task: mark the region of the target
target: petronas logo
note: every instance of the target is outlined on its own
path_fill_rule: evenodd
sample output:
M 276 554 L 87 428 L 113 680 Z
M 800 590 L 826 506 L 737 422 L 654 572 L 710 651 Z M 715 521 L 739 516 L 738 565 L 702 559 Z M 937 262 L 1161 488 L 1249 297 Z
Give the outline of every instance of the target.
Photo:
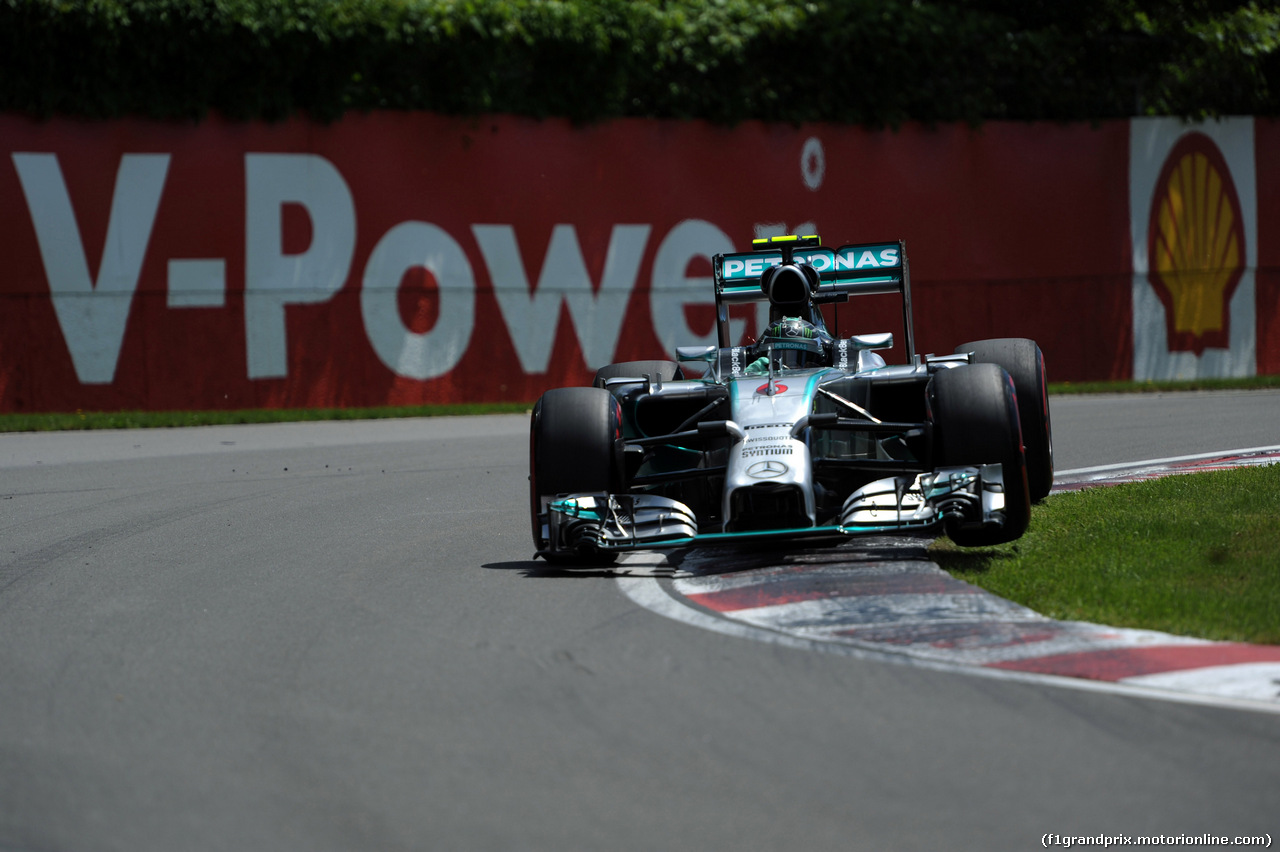
M 1200 356 L 1206 348 L 1230 348 L 1229 304 L 1245 268 L 1245 244 L 1242 209 L 1231 175 L 1219 148 L 1206 135 L 1192 132 L 1182 137 L 1170 152 L 1156 184 L 1148 235 L 1149 278 L 1165 309 L 1169 351 L 1190 351 Z

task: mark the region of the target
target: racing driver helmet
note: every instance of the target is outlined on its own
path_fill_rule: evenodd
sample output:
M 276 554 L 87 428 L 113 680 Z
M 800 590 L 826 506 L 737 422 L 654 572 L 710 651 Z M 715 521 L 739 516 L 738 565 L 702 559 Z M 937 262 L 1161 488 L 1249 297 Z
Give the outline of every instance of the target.
M 757 345 L 757 355 L 762 356 L 768 355 L 771 349 L 775 366 L 790 369 L 824 366 L 829 363 L 830 335 L 806 320 L 793 317 L 784 317 L 768 325 Z

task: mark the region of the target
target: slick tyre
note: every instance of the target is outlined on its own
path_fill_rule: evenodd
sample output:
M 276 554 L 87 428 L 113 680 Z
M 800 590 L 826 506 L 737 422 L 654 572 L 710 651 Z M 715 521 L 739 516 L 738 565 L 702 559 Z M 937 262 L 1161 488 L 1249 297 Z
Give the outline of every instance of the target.
M 596 371 L 592 385 L 597 388 L 605 388 L 605 380 L 618 377 L 637 378 L 646 376 L 663 382 L 684 379 L 683 373 L 677 362 L 660 360 L 647 360 L 614 363 L 600 368 Z
M 542 535 L 542 520 L 548 500 L 559 493 L 617 492 L 621 478 L 620 465 L 621 417 L 617 401 L 609 392 L 598 388 L 573 387 L 548 390 L 535 404 L 531 420 L 530 445 L 530 491 L 533 539 L 537 549 L 542 550 L 548 545 Z M 606 557 L 596 561 L 612 561 Z
M 1034 503 L 1047 497 L 1052 487 L 1054 475 L 1051 420 L 1047 397 L 1046 371 L 1043 354 L 1035 341 L 1021 338 L 1003 338 L 977 341 L 964 344 L 956 348 L 955 353 L 974 353 L 974 363 L 997 364 L 1011 375 L 1016 389 L 1020 423 L 1026 456 L 1030 497 Z
M 1025 532 L 1031 517 L 1026 465 L 1013 380 L 1006 371 L 994 364 L 973 364 L 939 371 L 931 381 L 931 405 L 934 416 L 937 466 L 951 466 L 1001 463 L 1004 472 L 1005 523 L 1002 527 L 967 530 L 948 522 L 946 534 L 957 544 L 968 547 L 993 545 L 1015 540 Z

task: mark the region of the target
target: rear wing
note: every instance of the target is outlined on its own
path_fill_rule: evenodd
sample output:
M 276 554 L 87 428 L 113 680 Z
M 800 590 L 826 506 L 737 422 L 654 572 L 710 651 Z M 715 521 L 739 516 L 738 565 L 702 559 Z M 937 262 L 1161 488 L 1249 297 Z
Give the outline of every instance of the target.
M 849 244 L 836 249 L 823 246 L 818 236 L 786 236 L 754 240 L 754 251 L 716 255 L 712 257 L 720 347 L 730 347 L 728 305 L 772 301 L 767 287 L 772 269 L 784 266 L 812 269 L 804 275 L 810 281 L 809 298 L 813 305 L 848 301 L 852 295 L 901 294 L 903 303 L 904 338 L 908 363 L 915 362 L 915 349 L 911 305 L 909 268 L 904 241 Z

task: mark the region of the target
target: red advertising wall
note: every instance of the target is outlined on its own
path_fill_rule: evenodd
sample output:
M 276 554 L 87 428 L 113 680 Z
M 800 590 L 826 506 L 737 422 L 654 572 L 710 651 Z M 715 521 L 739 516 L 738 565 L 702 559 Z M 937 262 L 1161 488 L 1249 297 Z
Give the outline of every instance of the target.
M 675 345 L 712 341 L 710 255 L 746 247 L 756 233 L 817 230 L 827 244 L 904 238 L 910 258 L 919 349 L 936 353 L 984 336 L 1028 336 L 1041 342 L 1053 381 L 1125 378 L 1132 365 L 1132 272 L 1128 199 L 1129 124 L 949 126 L 874 132 L 854 128 L 625 120 L 587 127 L 506 117 L 464 118 L 377 112 L 322 126 L 298 120 L 277 124 L 36 121 L 0 115 L 0 168 L 0 411 L 336 406 L 534 399 L 546 387 L 583 382 L 604 362 L 661 356 Z M 853 303 L 839 315 L 844 333 L 897 330 L 893 305 Z M 1260 306 L 1276 292 L 1274 248 L 1267 246 L 1260 259 L 1258 334 L 1276 336 L 1280 318 Z M 1259 158 L 1259 219 L 1275 221 L 1276 175 Z M 735 328 L 753 337 L 758 316 L 745 305 Z M 1258 127 L 1274 146 L 1275 124 Z M 1280 370 L 1272 347 L 1267 369 Z

